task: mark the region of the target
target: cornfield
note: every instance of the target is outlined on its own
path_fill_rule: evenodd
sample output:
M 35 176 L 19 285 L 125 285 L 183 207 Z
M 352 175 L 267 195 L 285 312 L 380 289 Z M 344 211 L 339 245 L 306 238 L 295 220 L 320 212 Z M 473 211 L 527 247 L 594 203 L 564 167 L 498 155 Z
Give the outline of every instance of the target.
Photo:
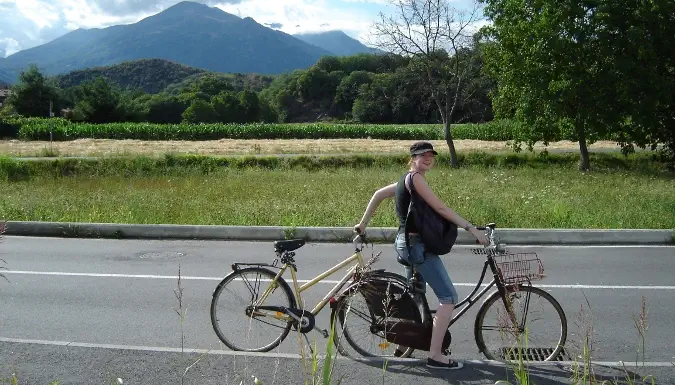
M 62 118 L 45 119 L 41 118 L 19 118 L 4 122 L 7 132 L 13 132 L 22 140 L 49 140 L 51 135 L 53 140 L 61 141 L 85 138 L 98 139 L 174 140 L 212 140 L 228 138 L 233 139 L 352 139 L 367 138 L 389 140 L 444 140 L 442 124 L 409 125 L 343 124 L 321 123 L 278 124 L 266 123 L 236 124 L 177 124 L 123 123 L 96 124 L 72 122 Z M 489 123 L 475 124 L 460 124 L 451 126 L 453 138 L 493 141 L 503 141 L 515 139 L 519 135 L 520 124 L 510 121 L 494 121 Z

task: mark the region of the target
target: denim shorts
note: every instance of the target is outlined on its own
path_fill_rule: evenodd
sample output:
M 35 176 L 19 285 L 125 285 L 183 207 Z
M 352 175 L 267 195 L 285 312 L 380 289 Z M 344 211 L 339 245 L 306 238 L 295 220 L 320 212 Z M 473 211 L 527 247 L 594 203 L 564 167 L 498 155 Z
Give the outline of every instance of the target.
M 425 251 L 424 246 L 419 235 L 409 235 L 409 240 L 411 248 L 411 255 L 409 255 L 405 240 L 405 235 L 401 233 L 397 235 L 395 242 L 395 248 L 398 254 L 407 262 L 413 264 L 422 277 L 422 283 L 427 284 L 432 288 L 440 303 L 445 304 L 456 304 L 458 300 L 458 296 L 454 286 L 442 261 L 438 255 Z M 406 276 L 409 280 L 412 276 L 412 270 L 410 266 L 405 266 Z

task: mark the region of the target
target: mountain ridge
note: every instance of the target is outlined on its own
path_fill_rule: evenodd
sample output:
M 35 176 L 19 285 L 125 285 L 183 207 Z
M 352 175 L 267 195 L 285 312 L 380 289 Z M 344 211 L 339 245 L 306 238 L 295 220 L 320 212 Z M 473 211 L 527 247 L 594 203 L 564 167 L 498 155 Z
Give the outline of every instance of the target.
M 341 30 L 330 30 L 332 31 L 319 32 L 301 33 L 292 35 L 310 44 L 320 47 L 329 51 L 338 56 L 350 56 L 356 54 L 363 53 L 384 54 L 385 52 L 378 49 L 367 46 L 358 40 L 351 37 Z
M 213 72 L 192 67 L 162 59 L 140 59 L 107 66 L 82 69 L 54 76 L 57 83 L 62 89 L 80 85 L 85 82 L 93 80 L 97 77 L 105 77 L 123 88 L 132 89 L 140 89 L 147 93 L 155 94 L 164 91 L 170 86 L 177 86 L 187 81 L 194 81 L 199 77 L 213 74 L 229 78 L 235 89 L 241 90 L 248 86 L 258 91 L 270 84 L 274 77 L 265 76 L 256 74 L 224 73 Z
M 132 24 L 89 29 L 78 29 L 42 45 L 18 52 L 0 61 L 0 72 L 16 79 L 20 71 L 32 64 L 37 64 L 41 71 L 48 75 L 64 74 L 74 70 L 112 65 L 132 60 L 147 59 L 164 59 L 192 67 L 216 72 L 239 73 L 278 74 L 311 66 L 322 57 L 333 53 L 288 34 L 265 27 L 249 17 L 243 19 L 214 7 L 188 1 L 184 1 Z

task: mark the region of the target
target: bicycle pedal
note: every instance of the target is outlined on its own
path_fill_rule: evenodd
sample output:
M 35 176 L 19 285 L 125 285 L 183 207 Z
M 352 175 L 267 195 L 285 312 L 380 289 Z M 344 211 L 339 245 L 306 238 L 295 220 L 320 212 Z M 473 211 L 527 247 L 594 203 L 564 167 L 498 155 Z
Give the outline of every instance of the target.
M 321 332 L 324 338 L 328 338 L 329 336 L 329 332 L 325 329 L 324 328 Z

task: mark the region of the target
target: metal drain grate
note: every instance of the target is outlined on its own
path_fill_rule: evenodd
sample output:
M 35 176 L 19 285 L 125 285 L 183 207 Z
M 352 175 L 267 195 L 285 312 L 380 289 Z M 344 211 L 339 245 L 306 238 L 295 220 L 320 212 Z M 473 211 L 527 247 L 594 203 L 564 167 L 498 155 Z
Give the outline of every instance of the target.
M 521 356 L 522 351 L 522 357 L 524 361 L 544 361 L 556 348 L 528 348 L 524 349 L 516 348 L 502 348 L 500 355 L 502 359 L 506 359 L 507 353 L 510 360 L 518 360 Z M 569 361 L 570 358 L 564 347 L 554 360 L 555 361 Z

